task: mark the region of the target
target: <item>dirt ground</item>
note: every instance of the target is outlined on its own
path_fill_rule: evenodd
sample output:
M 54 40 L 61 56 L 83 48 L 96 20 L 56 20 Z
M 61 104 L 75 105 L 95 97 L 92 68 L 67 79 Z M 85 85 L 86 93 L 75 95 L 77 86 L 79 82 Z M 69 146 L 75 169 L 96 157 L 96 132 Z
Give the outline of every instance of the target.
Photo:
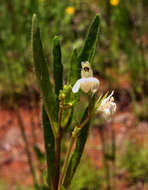
M 17 117 L 14 111 L 12 110 L 1 109 L 0 112 L 0 179 L 4 180 L 8 186 L 14 186 L 17 184 L 22 184 L 25 186 L 32 185 L 32 180 L 29 169 L 25 152 L 24 147 L 24 142 L 23 142 L 18 123 Z M 131 107 L 130 106 L 123 110 L 117 112 L 112 123 L 108 123 L 105 127 L 109 128 L 115 131 L 116 135 L 116 142 L 119 147 L 122 147 L 124 141 L 128 138 L 134 138 L 138 142 L 142 144 L 148 145 L 148 123 L 144 122 L 136 123 L 134 115 L 131 111 Z M 24 124 L 26 132 L 30 147 L 34 144 L 35 140 L 37 144 L 43 151 L 44 149 L 43 140 L 43 136 L 41 126 L 40 114 L 38 110 L 34 109 L 29 109 L 20 107 L 19 111 Z M 85 153 L 87 154 L 94 164 L 94 166 L 100 168 L 102 165 L 102 145 L 100 139 L 100 135 L 98 131 L 97 126 L 91 128 L 88 140 L 85 149 Z M 129 190 L 128 186 L 121 177 L 121 182 L 119 185 L 120 189 L 125 190 Z M 140 184 L 140 185 L 130 190 L 142 190 L 145 188 Z M 109 136 L 106 138 L 110 138 Z M 34 138 L 31 137 L 34 136 Z M 33 157 L 34 160 L 34 154 Z

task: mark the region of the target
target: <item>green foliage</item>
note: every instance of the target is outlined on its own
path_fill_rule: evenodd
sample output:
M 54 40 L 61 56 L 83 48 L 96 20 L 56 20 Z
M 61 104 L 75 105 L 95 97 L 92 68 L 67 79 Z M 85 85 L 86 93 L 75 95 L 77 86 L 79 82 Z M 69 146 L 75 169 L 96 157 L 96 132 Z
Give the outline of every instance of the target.
M 59 95 L 59 91 L 63 88 L 63 69 L 61 54 L 61 50 L 59 40 L 60 39 L 56 36 L 53 41 L 53 61 L 54 75 L 55 91 L 55 92 L 57 96 L 57 99 Z
M 71 62 L 70 66 L 71 64 L 69 78 L 69 82 L 71 85 L 75 85 L 74 84 L 79 78 L 80 69 L 79 66 L 77 58 L 78 59 L 77 53 L 77 49 L 74 49 L 72 53 L 71 61 L 70 64 Z
M 32 148 L 34 148 L 34 151 L 39 161 L 39 162 L 43 164 L 45 161 L 45 154 L 42 152 L 41 152 L 40 148 L 36 145 Z
M 82 61 L 87 61 L 85 60 L 92 61 L 93 59 L 94 53 L 96 49 L 96 44 L 98 37 L 98 36 L 100 21 L 98 14 L 95 19 L 93 21 L 88 31 L 88 33 L 86 37 L 84 45 L 78 57 L 78 60 L 79 64 L 81 64 Z M 80 68 L 81 65 L 79 65 Z
M 67 171 L 64 183 L 64 187 L 67 188 L 70 184 L 77 167 L 80 161 L 84 148 L 88 134 L 89 128 L 89 122 L 88 122 L 81 131 L 79 136 L 78 137 L 75 150 L 71 158 L 69 166 L 67 170 Z M 90 60 L 92 57 L 92 53 L 93 55 L 95 50 L 96 44 L 96 42 L 98 38 L 99 25 L 100 23 L 99 16 L 96 16 L 96 17 L 93 21 L 88 31 L 88 33 L 86 37 L 84 45 L 81 51 L 79 57 L 78 55 L 78 59 L 79 69 L 81 66 L 81 61 L 83 61 Z M 85 120 L 88 115 L 88 108 L 87 108 L 82 119 L 81 123 Z M 80 73 L 79 74 L 80 76 Z
M 35 12 L 39 15 L 40 21 L 40 25 L 42 29 L 41 34 L 44 46 L 44 53 L 42 43 L 40 37 L 40 30 L 38 25 L 36 16 L 33 17 L 32 32 L 32 45 L 35 71 L 44 106 L 42 112 L 44 136 L 48 175 L 48 183 L 50 176 L 54 180 L 55 158 L 55 136 L 57 139 L 59 131 L 58 127 L 59 95 L 61 89 L 64 93 L 63 82 L 68 76 L 62 74 L 67 72 L 70 67 L 70 72 L 68 82 L 71 86 L 80 78 L 81 61 L 87 61 L 98 63 L 95 68 L 99 71 L 99 74 L 111 83 L 110 79 L 116 76 L 108 76 L 107 71 L 108 68 L 116 71 L 129 73 L 131 81 L 131 90 L 134 94 L 135 100 L 137 101 L 137 94 L 140 95 L 141 102 L 145 102 L 144 96 L 148 93 L 147 83 L 148 79 L 147 74 L 148 67 L 147 56 L 147 35 L 148 22 L 146 21 L 147 15 L 147 1 L 127 1 L 129 0 L 121 1 L 116 7 L 112 7 L 108 1 L 91 1 L 84 4 L 79 1 L 68 1 L 40 0 L 34 1 L 4 0 L 0 6 L 1 17 L 0 28 L 0 88 L 1 96 L 8 94 L 10 97 L 13 93 L 21 93 L 26 92 L 26 87 L 30 89 L 34 86 L 34 81 L 30 80 L 32 73 L 32 69 L 30 55 L 30 21 L 33 13 Z M 125 164 L 130 176 L 133 180 L 138 180 L 146 175 L 147 170 L 145 157 L 148 155 L 142 151 L 138 150 L 138 158 L 133 150 L 127 150 L 125 158 Z M 65 187 L 69 186 L 81 158 L 83 152 L 89 129 L 89 122 L 82 130 L 76 142 L 76 147 L 72 155 L 64 183 Z M 71 121 L 73 117 L 74 110 L 75 105 L 78 101 L 80 94 L 74 95 L 70 92 L 64 100 L 64 107 L 71 105 L 73 108 L 63 109 L 63 116 L 61 120 L 62 132 L 65 133 L 67 128 L 71 129 Z M 93 6 L 90 4 L 95 4 L 95 7 L 99 7 L 99 13 L 102 18 L 101 24 L 98 15 L 94 19 L 88 31 L 83 47 L 80 50 L 88 22 L 94 13 Z M 98 38 L 100 23 L 102 29 L 101 44 L 101 48 L 97 50 L 97 56 L 94 57 Z M 143 110 L 138 108 L 137 114 L 143 119 L 147 119 L 146 106 L 142 106 Z M 36 154 L 39 160 L 43 163 L 44 156 L 36 146 L 35 148 Z M 65 10 L 68 6 L 72 6 L 76 12 L 73 15 L 67 14 Z M 87 111 L 81 107 L 80 111 L 85 112 L 82 122 L 87 117 Z M 13 87 L 9 76 L 13 75 Z M 52 75 L 54 80 L 54 90 L 52 87 Z M 73 48 L 71 60 L 68 58 Z M 57 36 L 54 39 L 52 38 L 60 33 L 61 39 Z M 51 57 L 52 57 L 53 69 L 51 66 Z M 53 39 L 53 50 L 51 44 Z M 62 46 L 62 54 L 61 51 L 60 42 Z M 53 53 L 53 58 L 49 53 Z M 81 184 L 78 189 L 82 188 Z
M 102 180 L 103 180 L 101 176 L 97 174 L 99 173 L 97 171 L 92 164 L 87 161 L 89 160 L 85 161 L 87 160 L 83 158 L 83 160 L 80 164 L 77 170 L 77 172 L 72 181 L 72 183 L 70 189 L 71 190 L 94 190 L 98 189 L 96 190 L 102 189 Z
M 33 57 L 36 76 L 41 94 L 43 99 L 43 122 L 44 134 L 45 148 L 47 156 L 48 179 L 49 183 L 49 187 L 53 189 L 53 187 L 57 189 L 58 186 L 57 181 L 60 175 L 59 171 L 60 159 L 60 143 L 62 135 L 62 129 L 68 124 L 71 119 L 72 115 L 72 111 L 73 101 L 78 100 L 77 96 L 72 96 L 71 85 L 65 85 L 62 91 L 63 83 L 63 67 L 61 61 L 61 50 L 58 37 L 54 37 L 53 54 L 53 64 L 54 74 L 55 92 L 60 102 L 58 105 L 56 101 L 52 90 L 52 86 L 50 81 L 48 68 L 47 63 L 44 56 L 41 39 L 40 38 L 40 32 L 38 24 L 36 15 L 34 13 L 32 21 L 32 41 Z M 94 56 L 96 46 L 96 42 L 98 37 L 99 25 L 99 16 L 96 16 L 94 20 L 91 25 L 83 47 L 78 58 L 75 49 L 72 55 L 71 68 L 70 74 L 71 72 L 70 81 L 72 83 L 80 77 L 81 61 L 85 61 L 88 60 Z M 72 156 L 65 179 L 64 186 L 65 187 L 69 186 L 71 182 L 73 176 L 80 161 L 84 148 L 88 134 L 89 126 L 89 119 L 85 125 L 81 130 L 79 135 L 77 139 L 76 147 Z M 88 107 L 85 112 L 81 122 L 82 124 L 88 116 L 88 112 L 90 111 L 90 107 Z M 65 162 L 68 166 L 68 157 L 66 157 L 64 165 L 64 171 L 66 167 Z M 65 108 L 65 106 L 70 106 L 68 111 L 63 111 Z M 37 151 L 39 157 L 43 156 Z M 68 149 L 69 154 L 72 149 Z M 62 186 L 62 181 L 58 183 Z M 58 114 L 58 118 L 54 115 Z M 93 106 L 92 102 L 90 106 Z M 64 175 L 62 173 L 60 177 Z M 75 66 L 72 65 L 74 62 Z M 59 179 L 63 180 L 62 178 Z
M 33 15 L 32 24 L 32 44 L 33 52 L 34 64 L 36 75 L 36 76 L 38 83 L 45 107 L 45 108 L 50 119 L 50 122 L 53 123 L 55 122 L 57 117 L 57 113 L 56 102 L 55 97 L 52 90 L 52 87 L 49 76 L 48 67 L 44 57 L 42 45 L 40 38 L 40 33 L 37 21 L 36 15 Z
M 54 163 L 55 157 L 54 140 L 54 136 L 52 131 L 50 122 L 47 114 L 43 105 L 42 112 L 42 117 L 44 136 L 44 141 L 46 154 L 47 164 L 48 177 L 48 181 L 49 183 L 51 176 L 52 178 L 53 180 L 54 178 L 55 162 Z
M 89 128 L 89 124 L 91 123 L 87 123 L 87 125 L 81 130 L 80 135 L 79 135 L 76 143 L 76 147 L 73 153 L 70 161 L 69 166 L 67 170 L 64 182 L 64 184 L 63 184 L 66 189 L 70 184 L 76 170 L 81 158 L 84 148 L 88 134 Z M 86 110 L 86 112 L 84 114 L 82 121 L 86 118 L 88 110 Z
M 125 148 L 125 151 L 121 158 L 120 162 L 121 166 L 125 168 L 128 173 L 127 172 L 127 177 L 129 181 L 129 182 L 134 183 L 138 183 L 139 181 L 143 181 L 147 183 L 148 183 L 148 167 L 147 163 L 148 153 L 147 149 L 143 147 L 132 142 L 128 142 Z
M 68 70 L 70 66 L 69 61 L 69 52 L 72 51 L 72 46 L 77 48 L 78 52 L 79 52 L 82 42 L 83 37 L 86 31 L 86 27 L 90 19 L 95 13 L 92 7 L 98 7 L 101 18 L 101 26 L 102 34 L 100 38 L 101 43 L 101 48 L 97 49 L 97 54 L 94 59 L 95 65 L 94 63 L 95 68 L 101 76 L 106 78 L 111 83 L 116 80 L 109 80 L 115 77 L 106 72 L 107 68 L 112 68 L 119 72 L 127 72 L 131 77 L 133 91 L 136 95 L 138 94 L 142 99 L 142 94 L 147 94 L 146 84 L 148 80 L 146 74 L 148 68 L 147 57 L 147 40 L 146 36 L 148 27 L 147 16 L 147 4 L 146 0 L 140 1 L 136 0 L 128 1 L 129 0 L 122 1 L 116 6 L 111 6 L 108 1 L 101 2 L 99 1 L 86 1 L 84 4 L 79 1 L 56 1 L 43 0 L 29 1 L 25 0 L 21 2 L 18 0 L 13 0 L 9 1 L 7 0 L 2 2 L 0 8 L 1 15 L 0 32 L 0 40 L 1 44 L 0 51 L 0 71 L 0 88 L 1 96 L 7 95 L 9 98 L 9 86 L 12 86 L 8 80 L 9 74 L 8 76 L 6 65 L 8 64 L 11 68 L 11 72 L 13 72 L 14 80 L 15 85 L 13 89 L 14 93 L 22 94 L 26 93 L 26 89 L 34 87 L 34 82 L 30 75 L 32 75 L 32 67 L 30 49 L 30 27 L 31 29 L 30 21 L 33 13 L 35 12 L 39 15 L 41 28 L 45 30 L 41 31 L 45 51 L 44 54 L 49 61 L 51 57 L 50 53 L 52 50 L 52 46 L 49 47 L 49 41 L 52 41 L 53 37 L 60 34 L 62 47 L 62 56 L 64 68 L 64 72 Z M 71 15 L 67 14 L 65 9 L 70 6 L 74 7 L 75 13 Z M 89 60 L 93 61 L 94 54 L 92 49 L 92 53 L 88 52 L 85 55 L 81 52 L 83 59 L 89 53 Z M 91 43 L 90 39 L 87 43 Z M 51 68 L 49 72 L 53 72 Z M 68 76 L 64 76 L 65 79 Z

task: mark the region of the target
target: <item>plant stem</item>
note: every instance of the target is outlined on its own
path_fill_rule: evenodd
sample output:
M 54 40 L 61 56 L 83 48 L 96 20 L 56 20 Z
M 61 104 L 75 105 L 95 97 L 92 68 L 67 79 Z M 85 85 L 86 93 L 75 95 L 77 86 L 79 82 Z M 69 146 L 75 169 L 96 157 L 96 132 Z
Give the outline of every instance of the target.
M 59 135 L 56 139 L 55 137 L 55 180 L 54 182 L 55 190 L 57 190 L 59 181 L 60 171 L 60 162 L 61 152 L 61 148 L 62 132 L 61 123 L 62 119 L 63 107 L 63 100 L 61 100 L 59 104 L 59 108 L 58 119 L 58 125 Z
M 64 164 L 60 178 L 58 188 L 58 190 L 61 190 L 61 186 L 62 186 L 63 179 L 67 170 L 69 161 L 70 155 L 71 154 L 73 145 L 75 141 L 75 138 L 73 137 L 71 137 L 70 143 L 67 151 L 66 156 L 64 163 Z
M 55 190 L 57 190 L 59 181 L 60 167 L 60 160 L 61 146 L 61 136 L 55 139 L 55 181 L 54 182 L 55 186 Z
M 59 183 L 58 190 L 61 190 L 61 186 L 63 181 L 63 179 L 66 173 L 68 167 L 70 155 L 71 154 L 73 145 L 77 136 L 73 137 L 72 135 L 70 142 L 66 155 L 66 157 L 64 163 L 63 169 L 60 177 Z M 93 114 L 88 114 L 88 117 L 83 121 L 79 127 L 76 127 L 81 130 L 87 123 L 92 115 Z

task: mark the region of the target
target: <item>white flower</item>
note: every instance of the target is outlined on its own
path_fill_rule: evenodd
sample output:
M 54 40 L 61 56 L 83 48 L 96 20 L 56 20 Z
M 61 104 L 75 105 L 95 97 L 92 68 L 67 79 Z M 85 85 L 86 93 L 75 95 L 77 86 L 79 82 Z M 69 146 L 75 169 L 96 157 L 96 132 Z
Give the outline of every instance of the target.
M 80 88 L 86 93 L 88 93 L 90 91 L 94 93 L 98 90 L 99 86 L 99 80 L 93 77 L 89 77 L 87 78 L 82 78 L 78 80 L 77 81 L 74 85 L 72 89 L 72 90 L 73 93 L 77 93 L 78 92 Z
M 107 119 L 111 116 L 116 112 L 116 103 L 114 101 L 113 95 L 114 91 L 112 91 L 112 92 L 108 97 L 103 100 L 97 110 L 97 112 L 102 112 L 103 117 L 106 119 Z
M 82 67 L 81 72 L 81 76 L 82 78 L 78 80 L 77 80 L 72 89 L 73 93 L 77 93 L 81 87 L 81 90 L 85 92 L 86 93 L 88 93 L 90 90 L 93 94 L 94 93 L 98 90 L 99 86 L 99 80 L 93 77 L 93 72 L 91 68 L 90 64 L 87 60 L 86 62 L 83 62 L 81 63 Z

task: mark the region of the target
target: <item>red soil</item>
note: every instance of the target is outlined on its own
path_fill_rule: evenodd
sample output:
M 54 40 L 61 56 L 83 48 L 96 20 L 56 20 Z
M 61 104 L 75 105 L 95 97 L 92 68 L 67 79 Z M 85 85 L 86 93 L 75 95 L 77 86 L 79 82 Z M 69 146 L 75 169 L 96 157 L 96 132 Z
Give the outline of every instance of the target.
M 32 184 L 32 177 L 31 177 L 25 152 L 24 147 L 24 143 L 21 135 L 20 130 L 15 112 L 12 110 L 1 109 L 0 114 L 0 178 L 10 185 L 22 184 L 25 186 Z M 139 124 L 138 128 L 135 128 L 135 119 L 133 115 L 130 111 L 130 109 L 121 113 L 119 111 L 116 115 L 112 124 L 107 124 L 105 127 L 109 133 L 104 135 L 110 140 L 110 136 L 111 130 L 114 130 L 116 135 L 116 142 L 119 148 L 123 146 L 124 140 L 130 138 L 134 138 L 136 142 L 143 144 L 148 144 L 148 124 L 144 122 Z M 19 111 L 25 127 L 25 129 L 30 146 L 30 147 L 34 144 L 34 140 L 32 137 L 32 130 L 35 134 L 37 139 L 37 145 L 43 150 L 44 150 L 42 130 L 41 127 L 41 122 L 40 117 L 36 109 L 31 110 L 23 108 L 20 108 Z M 100 140 L 100 136 L 96 125 L 91 130 L 86 146 L 85 151 L 92 161 L 96 167 L 100 168 L 102 165 L 102 145 Z M 124 182 L 119 184 L 120 189 L 128 190 L 127 184 L 123 181 Z M 34 126 L 31 125 L 31 115 L 33 115 Z M 142 187 L 138 189 L 140 190 L 145 189 Z M 35 160 L 34 154 L 33 159 Z

